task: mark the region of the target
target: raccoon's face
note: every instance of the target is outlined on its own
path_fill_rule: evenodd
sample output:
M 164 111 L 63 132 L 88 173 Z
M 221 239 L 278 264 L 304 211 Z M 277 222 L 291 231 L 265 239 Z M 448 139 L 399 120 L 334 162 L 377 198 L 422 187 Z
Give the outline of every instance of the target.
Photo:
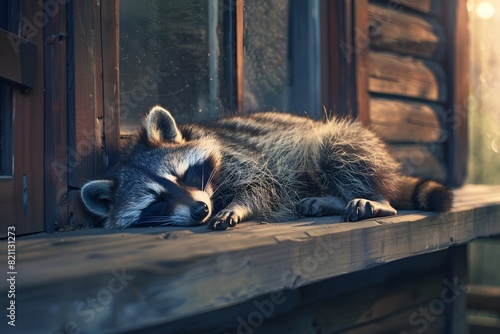
M 127 156 L 127 160 L 122 162 L 115 168 L 112 179 L 92 181 L 84 185 L 81 191 L 83 201 L 91 212 L 106 218 L 105 226 L 109 228 L 121 228 L 133 226 L 167 225 L 192 226 L 206 223 L 213 212 L 211 197 L 214 191 L 220 164 L 220 153 L 212 139 L 185 141 L 177 127 L 173 118 L 168 112 L 160 107 L 154 107 L 147 116 L 139 139 Z

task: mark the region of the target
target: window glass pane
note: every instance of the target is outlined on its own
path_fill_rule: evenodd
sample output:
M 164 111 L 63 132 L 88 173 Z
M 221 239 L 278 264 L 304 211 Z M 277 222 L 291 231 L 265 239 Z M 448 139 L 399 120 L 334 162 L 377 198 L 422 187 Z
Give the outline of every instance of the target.
M 8 30 L 8 0 L 0 0 L 0 29 Z
M 244 109 L 248 111 L 277 109 L 282 110 L 287 109 L 289 90 L 289 0 L 271 0 L 265 1 L 247 0 L 244 6 L 244 94 Z
M 5 84 L 0 84 L 0 155 L 0 176 L 7 176 L 12 175 L 13 168 L 12 133 L 13 124 L 12 123 L 12 91 L 11 87 Z
M 120 112 L 122 133 L 134 130 L 147 110 L 155 104 L 160 104 L 173 113 L 179 123 L 218 117 L 224 110 L 228 98 L 223 95 L 226 91 L 223 73 L 224 65 L 223 44 L 223 9 L 222 1 L 212 0 L 185 0 L 181 1 L 149 0 L 120 0 L 120 90 L 121 101 Z
M 244 82 L 243 107 L 244 111 L 279 110 L 303 114 L 305 112 L 314 117 L 321 115 L 320 100 L 320 58 L 319 39 L 320 35 L 319 24 L 319 0 L 271 0 L 267 1 L 247 0 L 244 3 Z
M 12 88 L 8 85 L 0 82 L 0 176 L 9 176 L 13 174 L 13 165 L 14 161 L 13 156 L 13 141 L 12 132 L 13 128 L 12 95 Z M 12 0 L 0 0 L 0 28 L 9 31 L 14 31 L 17 23 L 17 15 Z

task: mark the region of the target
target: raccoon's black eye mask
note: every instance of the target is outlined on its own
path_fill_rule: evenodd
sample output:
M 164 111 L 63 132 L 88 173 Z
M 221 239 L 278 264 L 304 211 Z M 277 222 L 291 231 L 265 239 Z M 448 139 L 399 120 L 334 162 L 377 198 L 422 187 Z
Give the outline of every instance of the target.
M 187 170 L 182 176 L 178 178 L 180 182 L 182 182 L 185 186 L 192 187 L 202 190 L 204 190 L 210 180 L 214 171 L 214 167 L 212 163 L 206 160 L 205 162 L 190 166 Z
M 147 170 L 135 165 L 132 166 L 132 167 L 139 170 L 141 172 L 140 173 L 144 174 L 149 178 L 159 184 L 165 189 L 167 193 L 174 193 L 178 187 L 175 183 L 165 178 L 163 178 Z

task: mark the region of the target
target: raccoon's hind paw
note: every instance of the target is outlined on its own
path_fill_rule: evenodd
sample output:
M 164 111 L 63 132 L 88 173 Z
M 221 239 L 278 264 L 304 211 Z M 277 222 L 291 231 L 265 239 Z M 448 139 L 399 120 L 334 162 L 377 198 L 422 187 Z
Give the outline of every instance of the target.
M 347 205 L 342 215 L 342 219 L 347 222 L 353 222 L 364 219 L 386 216 L 394 215 L 398 212 L 385 200 L 375 201 L 357 198 L 350 201 Z
M 229 227 L 233 227 L 241 221 L 241 217 L 234 211 L 225 209 L 221 211 L 210 220 L 208 226 L 210 229 L 219 230 L 225 230 Z

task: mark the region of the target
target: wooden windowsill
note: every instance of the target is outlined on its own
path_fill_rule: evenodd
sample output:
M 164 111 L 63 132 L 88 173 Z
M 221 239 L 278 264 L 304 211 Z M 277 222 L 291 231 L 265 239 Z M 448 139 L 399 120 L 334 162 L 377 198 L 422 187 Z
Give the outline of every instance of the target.
M 456 199 L 453 210 L 449 213 L 439 214 L 411 211 L 401 212 L 397 216 L 363 221 L 355 223 L 340 223 L 337 216 L 302 220 L 276 224 L 254 222 L 244 223 L 229 231 L 209 231 L 206 227 L 186 228 L 160 227 L 112 231 L 97 229 L 20 238 L 16 243 L 16 304 L 19 329 L 29 329 L 35 323 L 40 332 L 59 332 L 66 326 L 77 326 L 87 332 L 141 328 L 159 323 L 165 323 L 233 305 L 270 292 L 296 288 L 328 278 L 369 268 L 412 256 L 445 249 L 451 246 L 465 244 L 476 238 L 500 234 L 500 186 L 467 186 L 455 191 Z M 0 293 L 6 294 L 7 284 L 3 279 Z M 101 300 L 100 308 L 89 307 L 97 300 Z

